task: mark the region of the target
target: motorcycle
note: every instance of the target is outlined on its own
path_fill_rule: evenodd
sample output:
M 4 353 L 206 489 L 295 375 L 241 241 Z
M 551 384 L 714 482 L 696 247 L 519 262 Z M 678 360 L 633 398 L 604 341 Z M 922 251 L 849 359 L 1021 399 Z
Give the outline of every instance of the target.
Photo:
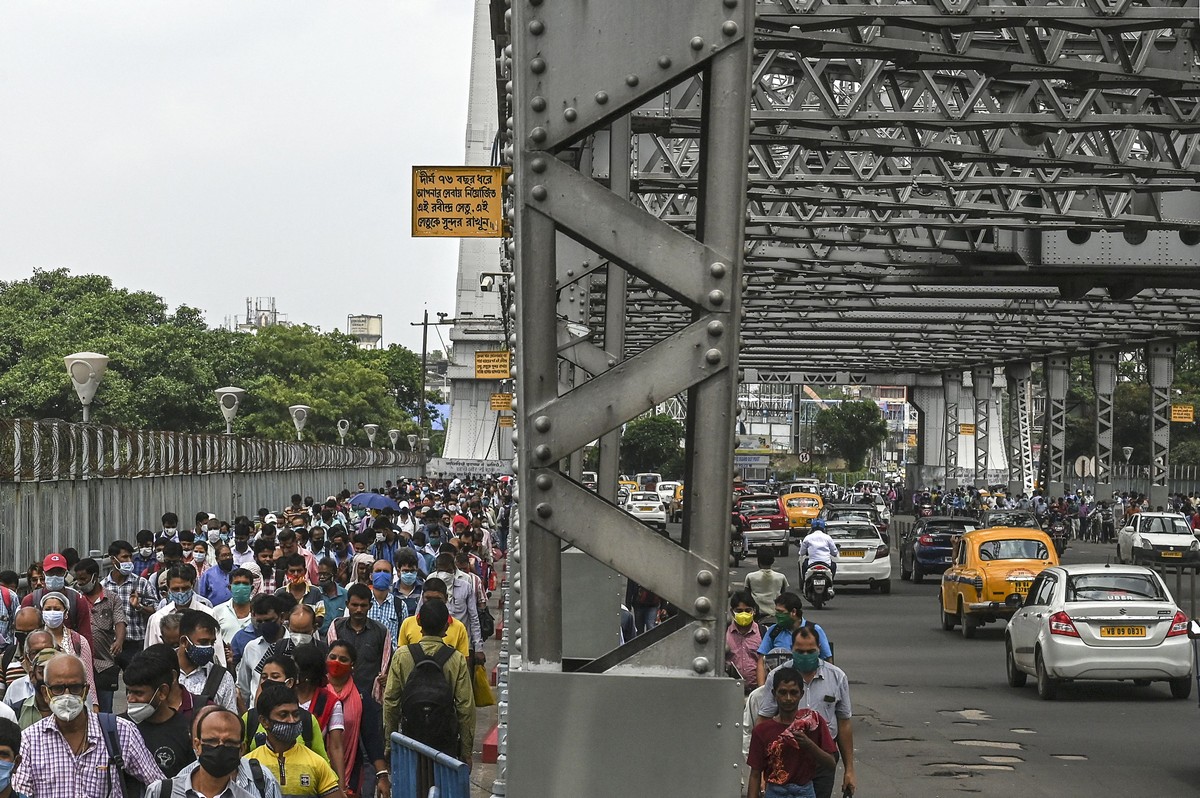
M 811 565 L 805 571 L 803 591 L 805 597 L 815 609 L 821 609 L 824 604 L 834 598 L 833 575 L 831 569 L 824 563 L 819 562 Z
M 917 518 L 925 518 L 932 517 L 934 513 L 932 505 L 928 503 L 919 504 L 917 511 Z
M 1067 531 L 1065 522 L 1062 518 L 1056 517 L 1051 517 L 1048 522 L 1045 530 L 1051 538 L 1057 554 L 1061 557 L 1067 546 Z
M 730 567 L 738 567 L 746 557 L 744 541 L 741 531 L 737 525 L 731 525 L 730 544 Z

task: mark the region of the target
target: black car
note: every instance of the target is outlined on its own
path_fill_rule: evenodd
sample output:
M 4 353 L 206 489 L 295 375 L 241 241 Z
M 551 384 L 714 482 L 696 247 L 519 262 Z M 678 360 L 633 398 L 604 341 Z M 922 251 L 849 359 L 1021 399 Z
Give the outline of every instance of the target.
M 952 537 L 979 527 L 973 519 L 961 517 L 934 516 L 919 519 L 903 536 L 899 548 L 901 578 L 920 584 L 925 575 L 944 573 L 951 564 Z

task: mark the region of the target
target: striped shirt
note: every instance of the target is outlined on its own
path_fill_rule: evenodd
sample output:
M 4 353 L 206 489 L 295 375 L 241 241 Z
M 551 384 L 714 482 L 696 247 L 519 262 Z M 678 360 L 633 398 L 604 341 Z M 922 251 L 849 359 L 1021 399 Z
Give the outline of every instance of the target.
M 83 754 L 76 755 L 58 728 L 55 717 L 51 716 L 36 722 L 22 733 L 21 764 L 13 774 L 11 782 L 13 789 L 32 798 L 77 798 L 81 796 L 118 796 L 122 794 L 119 773 L 108 766 L 109 756 L 97 716 L 89 711 L 87 723 L 87 743 Z M 144 783 L 152 784 L 163 778 L 163 774 L 134 724 L 119 716 L 116 720 L 118 738 L 126 770 Z
M 159 600 L 157 593 L 149 579 L 131 574 L 126 577 L 123 583 L 118 584 L 109 573 L 102 581 L 103 588 L 113 593 L 124 608 L 126 625 L 126 639 L 133 641 L 145 640 L 148 618 L 140 611 L 140 607 L 156 607 Z M 136 587 L 138 594 L 139 607 L 132 607 L 130 599 Z

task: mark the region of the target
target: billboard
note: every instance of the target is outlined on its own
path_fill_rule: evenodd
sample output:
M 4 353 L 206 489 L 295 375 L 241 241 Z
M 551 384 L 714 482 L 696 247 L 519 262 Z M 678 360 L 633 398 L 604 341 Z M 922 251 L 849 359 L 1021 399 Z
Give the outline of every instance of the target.
M 502 190 L 505 168 L 501 167 L 414 166 L 412 174 L 412 236 L 417 237 L 487 237 L 498 238 L 503 236 L 503 215 Z

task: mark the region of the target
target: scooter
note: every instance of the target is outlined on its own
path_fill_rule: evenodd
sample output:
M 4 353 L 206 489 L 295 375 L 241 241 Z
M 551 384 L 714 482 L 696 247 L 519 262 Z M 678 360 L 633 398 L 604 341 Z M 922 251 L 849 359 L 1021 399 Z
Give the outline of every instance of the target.
M 826 563 L 819 562 L 807 567 L 805 571 L 803 591 L 805 597 L 815 609 L 821 609 L 823 605 L 834 598 L 833 573 Z
M 730 567 L 738 567 L 746 557 L 744 540 L 741 530 L 737 524 L 731 524 L 730 541 Z

